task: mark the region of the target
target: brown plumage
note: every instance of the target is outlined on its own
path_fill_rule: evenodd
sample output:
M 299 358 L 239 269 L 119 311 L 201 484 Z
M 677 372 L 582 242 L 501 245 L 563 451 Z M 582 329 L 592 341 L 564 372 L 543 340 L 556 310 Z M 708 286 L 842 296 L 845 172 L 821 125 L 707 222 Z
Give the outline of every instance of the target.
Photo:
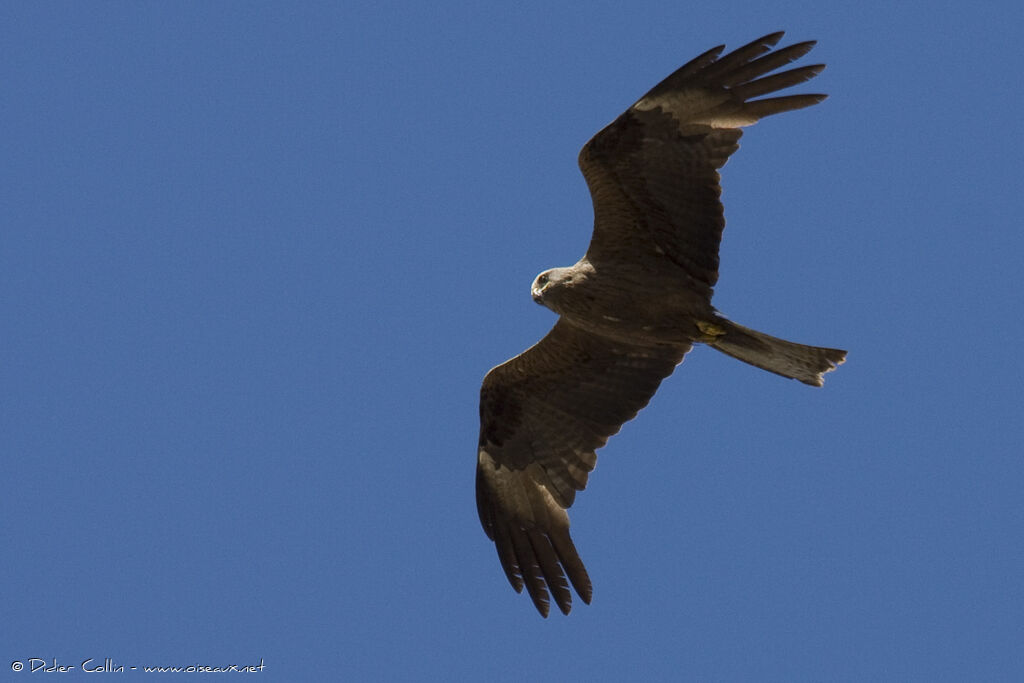
M 533 283 L 532 298 L 561 316 L 551 332 L 529 350 L 489 371 L 482 385 L 480 407 L 481 426 L 476 483 L 478 511 L 486 533 L 494 541 L 505 575 L 518 593 L 525 586 L 539 612 L 547 617 L 550 594 L 564 614 L 571 608 L 570 582 L 584 602 L 591 602 L 592 585 L 570 537 L 567 509 L 595 466 L 597 450 L 643 407 L 696 341 L 753 365 L 819 387 L 825 374 L 844 361 L 846 351 L 795 344 L 738 325 L 721 316 L 710 303 L 718 273 L 718 251 L 724 225 L 718 170 L 738 147 L 741 128 L 770 115 L 811 106 L 826 96 L 813 94 L 752 99 L 804 82 L 825 68 L 817 64 L 766 75 L 806 54 L 815 43 L 803 42 L 771 52 L 783 34 L 778 31 L 719 58 L 723 45 L 704 53 L 663 80 L 585 145 L 578 159 L 592 196 L 595 216 L 593 236 L 585 256 L 575 266 L 544 271 Z

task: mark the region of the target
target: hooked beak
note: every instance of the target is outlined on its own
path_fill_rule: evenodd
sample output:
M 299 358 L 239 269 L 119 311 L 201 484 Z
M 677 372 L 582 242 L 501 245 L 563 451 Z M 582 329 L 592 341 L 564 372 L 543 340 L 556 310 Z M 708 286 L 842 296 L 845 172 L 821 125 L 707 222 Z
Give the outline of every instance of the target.
M 535 288 L 531 290 L 532 297 L 535 303 L 543 305 L 543 300 L 542 293 L 541 289 Z

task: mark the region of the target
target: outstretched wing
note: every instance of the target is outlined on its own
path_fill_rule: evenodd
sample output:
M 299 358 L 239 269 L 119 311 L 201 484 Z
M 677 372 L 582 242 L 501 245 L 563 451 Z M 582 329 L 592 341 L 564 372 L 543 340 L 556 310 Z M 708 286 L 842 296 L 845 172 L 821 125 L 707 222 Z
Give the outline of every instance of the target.
M 751 100 L 811 79 L 825 67 L 819 64 L 792 69 L 770 76 L 766 74 L 808 53 L 815 41 L 802 42 L 771 52 L 784 33 L 777 31 L 719 58 L 723 45 L 706 52 L 675 71 L 590 140 L 582 149 L 578 160 L 591 192 L 595 215 L 594 233 L 586 258 L 594 264 L 615 261 L 645 262 L 666 257 L 690 274 L 695 288 L 710 293 L 718 277 L 718 250 L 725 222 L 720 197 L 719 170 L 738 146 L 742 126 L 752 125 L 765 116 L 810 106 L 826 98 L 819 94 L 794 95 Z
M 476 484 L 478 510 L 484 530 L 495 543 L 502 567 L 517 593 L 525 586 L 539 612 L 546 617 L 549 609 L 549 589 L 563 614 L 570 611 L 571 597 L 566 576 L 585 603 L 591 602 L 591 583 L 570 536 L 567 509 L 572 505 L 576 492 L 583 489 L 596 462 L 595 450 L 648 403 L 663 379 L 669 375 L 691 347 L 657 347 L 623 344 L 583 331 L 560 319 L 546 337 L 522 354 L 491 370 L 484 379 L 480 403 L 481 423 Z

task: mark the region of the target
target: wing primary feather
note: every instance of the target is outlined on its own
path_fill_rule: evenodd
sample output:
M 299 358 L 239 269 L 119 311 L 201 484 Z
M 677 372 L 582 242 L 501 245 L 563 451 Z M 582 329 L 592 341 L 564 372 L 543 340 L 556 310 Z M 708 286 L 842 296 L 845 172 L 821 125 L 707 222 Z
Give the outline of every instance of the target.
M 549 598 L 541 568 L 534 553 L 532 545 L 527 535 L 526 529 L 521 528 L 509 529 L 520 573 L 528 593 L 535 606 L 542 616 L 547 617 L 549 613 Z
M 809 80 L 824 70 L 825 64 L 815 64 L 794 69 L 770 76 L 764 77 L 732 88 L 733 93 L 745 100 L 787 88 Z
M 780 31 L 764 36 L 737 49 L 721 58 L 703 70 L 703 75 L 709 78 L 713 78 L 718 74 L 725 73 L 738 66 L 747 63 L 769 51 L 783 37 L 784 33 Z
M 770 72 L 784 65 L 792 62 L 806 54 L 816 45 L 816 41 L 806 41 L 785 47 L 754 60 L 729 74 L 721 74 L 721 84 L 730 87 L 744 83 Z
M 521 593 L 523 589 L 523 582 L 518 564 L 510 530 L 502 524 L 496 531 L 494 538 L 500 563 L 510 584 L 517 593 Z
M 807 94 L 805 95 L 792 95 L 753 101 L 746 103 L 743 107 L 743 112 L 759 120 L 767 116 L 808 107 L 818 103 L 827 98 L 826 94 Z
M 550 535 L 550 540 L 573 587 L 585 604 L 590 604 L 592 596 L 592 585 L 589 577 L 568 532 L 563 530 L 555 530 Z
M 714 62 L 725 48 L 725 45 L 719 45 L 701 54 L 680 67 L 668 77 L 669 79 L 682 78 L 688 77 L 704 68 L 708 65 Z
M 532 548 L 553 599 L 563 614 L 569 614 L 571 607 L 571 595 L 568 582 L 561 568 L 555 551 L 547 535 L 535 529 L 529 529 L 527 533 Z

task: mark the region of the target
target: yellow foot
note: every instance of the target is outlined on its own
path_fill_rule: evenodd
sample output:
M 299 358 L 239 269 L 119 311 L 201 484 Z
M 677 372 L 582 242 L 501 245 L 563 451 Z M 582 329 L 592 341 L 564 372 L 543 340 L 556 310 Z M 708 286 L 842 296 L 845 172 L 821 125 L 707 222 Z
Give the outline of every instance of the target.
M 700 330 L 706 337 L 695 341 L 706 343 L 712 342 L 726 333 L 725 329 L 713 323 L 697 320 L 696 324 Z

